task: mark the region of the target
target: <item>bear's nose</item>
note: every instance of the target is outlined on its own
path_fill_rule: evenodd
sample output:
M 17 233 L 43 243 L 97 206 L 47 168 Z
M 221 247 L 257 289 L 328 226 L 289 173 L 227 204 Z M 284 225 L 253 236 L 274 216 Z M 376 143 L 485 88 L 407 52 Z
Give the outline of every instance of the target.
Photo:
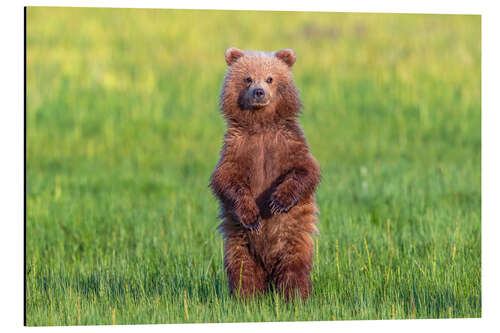
M 253 92 L 254 97 L 257 98 L 263 98 L 265 94 L 264 90 L 261 88 L 256 88 Z

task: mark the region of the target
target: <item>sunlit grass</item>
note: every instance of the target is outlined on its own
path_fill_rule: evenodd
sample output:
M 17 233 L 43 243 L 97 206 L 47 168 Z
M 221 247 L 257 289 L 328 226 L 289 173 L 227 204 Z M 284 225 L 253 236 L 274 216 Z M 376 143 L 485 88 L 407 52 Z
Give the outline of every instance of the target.
M 479 16 L 193 11 L 62 8 L 29 8 L 27 31 L 27 325 L 55 325 L 320 320 L 481 317 L 481 245 L 480 20 Z M 298 54 L 293 73 L 305 107 L 300 119 L 313 153 L 322 166 L 323 177 L 317 196 L 321 212 L 313 274 L 313 295 L 304 303 L 287 304 L 273 294 L 245 303 L 229 297 L 222 265 L 221 238 L 217 233 L 217 203 L 206 186 L 216 164 L 225 126 L 218 110 L 218 97 L 225 69 L 223 51 L 231 45 L 244 49 L 275 50 L 289 46 Z

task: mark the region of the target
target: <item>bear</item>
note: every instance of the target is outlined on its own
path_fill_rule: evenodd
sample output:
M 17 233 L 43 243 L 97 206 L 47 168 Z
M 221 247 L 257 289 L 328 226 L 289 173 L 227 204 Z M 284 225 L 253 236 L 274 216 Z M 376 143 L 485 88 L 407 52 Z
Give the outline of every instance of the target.
M 272 53 L 260 51 L 245 51 L 235 48 L 228 48 L 225 53 L 225 59 L 228 66 L 221 92 L 219 105 L 227 126 L 219 159 L 210 181 L 211 190 L 220 203 L 220 231 L 223 237 L 224 267 L 227 274 L 230 294 L 245 298 L 266 292 L 274 288 L 288 301 L 300 296 L 304 300 L 310 295 L 312 288 L 310 277 L 313 261 L 314 242 L 311 236 L 318 232 L 315 226 L 319 212 L 315 200 L 315 191 L 320 181 L 320 166 L 311 154 L 307 141 L 297 119 L 302 107 L 298 91 L 293 81 L 291 69 L 296 60 L 295 52 L 289 48 Z

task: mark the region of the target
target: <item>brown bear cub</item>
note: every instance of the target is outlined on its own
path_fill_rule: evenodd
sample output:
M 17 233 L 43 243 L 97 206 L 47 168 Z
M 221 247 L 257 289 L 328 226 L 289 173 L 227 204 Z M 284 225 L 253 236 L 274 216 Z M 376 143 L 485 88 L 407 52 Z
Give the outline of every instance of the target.
M 244 51 L 230 47 L 224 55 L 228 66 L 220 98 L 220 106 L 227 123 L 227 128 L 218 164 L 211 178 L 211 187 L 215 195 L 220 201 L 222 222 L 219 227 L 224 236 L 224 265 L 228 276 L 230 292 L 246 297 L 266 291 L 271 283 L 288 300 L 297 293 L 304 299 L 310 294 L 312 288 L 310 279 L 313 257 L 313 242 L 310 234 L 317 232 L 315 225 L 318 211 L 315 203 L 314 192 L 320 180 L 319 165 L 310 153 L 304 134 L 297 120 L 301 105 L 297 90 L 292 79 L 291 68 L 296 61 L 295 53 L 290 48 L 273 53 L 255 51 Z

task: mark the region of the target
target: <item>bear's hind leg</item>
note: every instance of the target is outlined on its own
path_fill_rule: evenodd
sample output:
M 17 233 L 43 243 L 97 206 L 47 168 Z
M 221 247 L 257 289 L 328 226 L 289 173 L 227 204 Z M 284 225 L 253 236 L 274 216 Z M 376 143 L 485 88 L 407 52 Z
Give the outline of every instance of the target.
M 267 288 L 267 276 L 262 266 L 250 252 L 247 239 L 244 234 L 238 234 L 227 238 L 224 245 L 224 264 L 228 277 L 230 290 L 233 295 L 245 297 L 252 296 L 259 293 L 265 292 Z
M 297 268 L 287 267 L 284 271 L 279 274 L 276 280 L 276 285 L 279 292 L 284 296 L 287 301 L 289 301 L 295 297 L 296 295 L 301 297 L 304 301 L 308 297 L 312 290 L 312 284 L 310 279 L 309 272 L 302 268 Z
M 288 251 L 281 258 L 274 269 L 273 276 L 273 281 L 278 291 L 284 296 L 287 301 L 293 299 L 296 294 L 304 300 L 308 297 L 312 290 L 312 286 L 310 278 L 310 273 L 312 268 L 313 252 L 313 248 L 312 241 L 309 235 L 304 235 L 304 238 L 302 242 L 296 242 L 293 246 L 291 242 L 287 245 Z

